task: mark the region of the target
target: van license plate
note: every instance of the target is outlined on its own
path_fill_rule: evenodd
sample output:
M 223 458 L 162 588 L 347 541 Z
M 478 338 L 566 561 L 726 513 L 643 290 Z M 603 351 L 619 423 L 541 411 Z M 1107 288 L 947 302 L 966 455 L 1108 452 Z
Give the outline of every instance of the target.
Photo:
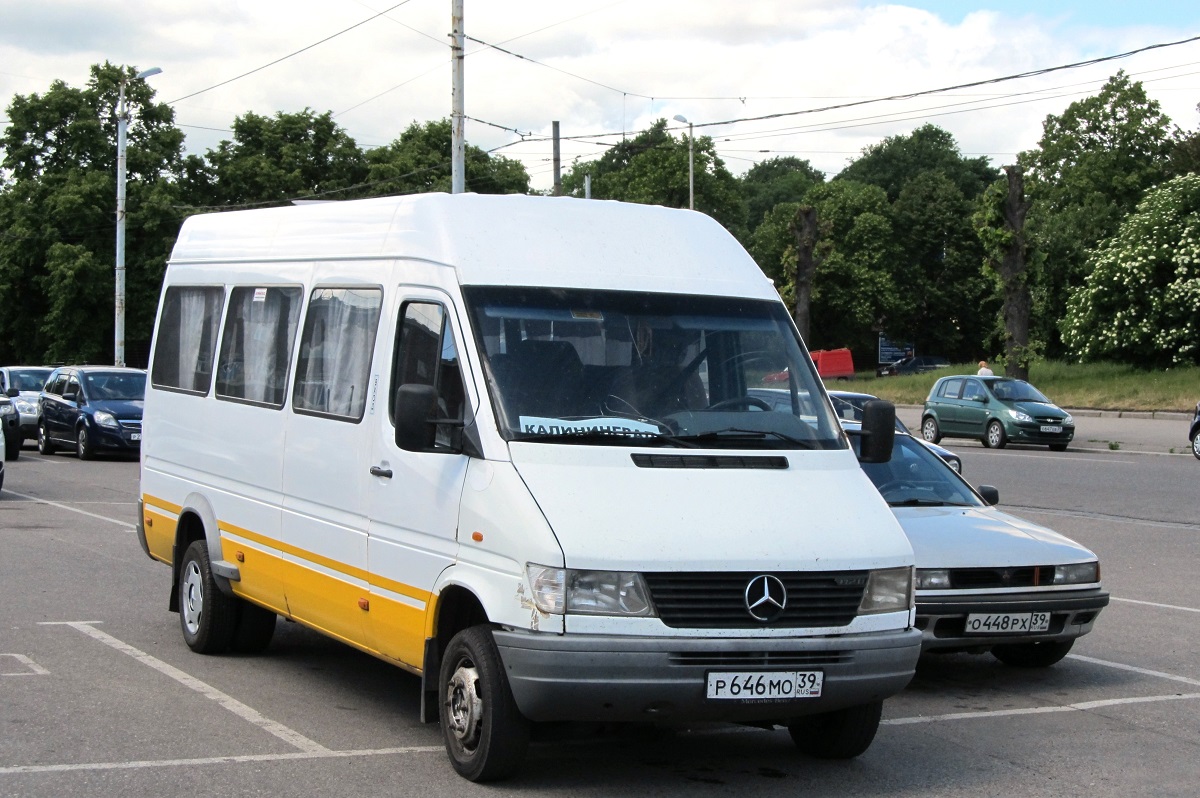
M 1057 434 L 1063 431 L 1062 427 L 1057 425 L 1042 425 L 1039 430 L 1043 433 L 1052 433 Z
M 823 682 L 823 671 L 776 672 L 737 671 L 733 672 L 710 672 L 707 677 L 707 699 L 748 701 L 763 700 L 784 700 L 821 697 Z
M 1047 612 L 1036 612 L 1032 613 L 1010 613 L 968 614 L 964 632 L 971 634 L 1022 633 L 1049 631 L 1051 614 Z

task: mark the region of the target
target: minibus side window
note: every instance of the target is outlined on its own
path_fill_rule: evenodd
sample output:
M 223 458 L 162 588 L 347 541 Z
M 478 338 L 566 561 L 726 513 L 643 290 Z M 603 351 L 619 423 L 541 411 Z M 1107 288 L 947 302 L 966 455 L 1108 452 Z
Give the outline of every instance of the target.
M 298 287 L 237 287 L 232 289 L 220 349 L 215 393 L 218 398 L 245 401 L 278 408 L 283 406 L 293 345 L 297 330 L 303 290 Z
M 317 288 L 312 292 L 302 332 L 292 403 L 295 412 L 354 422 L 361 421 L 365 411 L 368 382 L 383 293 L 379 288 Z
M 213 361 L 225 290 L 218 286 L 172 286 L 166 290 L 156 336 L 155 352 L 151 372 L 151 382 L 154 387 L 206 395 L 211 385 Z
M 419 384 L 435 386 L 438 396 L 438 418 L 463 420 L 465 408 L 465 395 L 455 338 L 444 307 L 440 304 L 428 302 L 407 302 L 401 308 L 389 396 L 389 414 L 394 424 L 396 388 L 405 384 Z M 452 427 L 438 426 L 435 441 L 435 448 L 451 448 L 453 444 L 451 437 Z

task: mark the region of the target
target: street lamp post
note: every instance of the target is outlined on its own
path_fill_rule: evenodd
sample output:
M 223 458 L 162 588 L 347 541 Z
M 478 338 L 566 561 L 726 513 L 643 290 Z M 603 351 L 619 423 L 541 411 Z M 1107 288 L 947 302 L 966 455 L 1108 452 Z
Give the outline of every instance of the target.
M 694 209 L 694 146 L 693 125 L 687 118 L 682 115 L 678 114 L 672 118 L 676 121 L 683 123 L 688 124 L 689 154 L 689 209 Z
M 125 277 L 125 216 L 126 194 L 126 140 L 129 115 L 125 97 L 127 78 L 123 76 L 120 82 L 117 109 L 117 153 L 116 198 L 117 202 L 116 217 L 115 302 L 114 345 L 114 362 L 116 366 L 125 366 L 125 306 L 126 302 Z M 153 67 L 136 74 L 135 79 L 140 80 L 162 72 L 161 68 Z

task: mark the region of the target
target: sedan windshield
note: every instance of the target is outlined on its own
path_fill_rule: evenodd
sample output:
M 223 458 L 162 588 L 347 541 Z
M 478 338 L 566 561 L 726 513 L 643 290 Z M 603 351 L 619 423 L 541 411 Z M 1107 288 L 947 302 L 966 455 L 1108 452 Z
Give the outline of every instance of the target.
M 33 391 L 40 391 L 44 385 L 47 378 L 51 372 L 50 368 L 44 369 L 28 369 L 14 370 L 10 372 L 12 387 L 24 392 Z
M 985 506 L 960 477 L 941 459 L 920 442 L 907 435 L 897 434 L 894 439 L 892 459 L 886 463 L 863 463 L 862 468 L 890 506 Z
M 98 372 L 86 374 L 85 380 L 87 395 L 93 401 L 136 401 L 144 399 L 145 389 L 145 375 L 140 373 Z
M 636 292 L 476 286 L 463 288 L 501 431 L 507 439 L 587 445 L 632 445 L 790 449 L 845 449 L 847 441 L 825 400 L 821 385 L 781 303 L 761 300 Z
M 996 398 L 1005 401 L 1025 401 L 1051 404 L 1050 400 L 1034 387 L 1025 381 L 1012 379 L 998 379 L 990 382 L 990 387 Z

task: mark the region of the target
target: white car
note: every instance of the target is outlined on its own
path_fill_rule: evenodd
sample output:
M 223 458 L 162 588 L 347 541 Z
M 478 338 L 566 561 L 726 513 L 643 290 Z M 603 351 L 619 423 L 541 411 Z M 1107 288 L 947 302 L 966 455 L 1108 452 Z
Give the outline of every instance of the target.
M 863 463 L 862 468 L 891 507 L 914 549 L 916 564 L 915 598 L 918 629 L 922 630 L 922 651 L 990 652 L 1005 664 L 1022 667 L 1046 667 L 1059 661 L 1069 652 L 1076 639 L 1091 631 L 1097 616 L 1110 599 L 1101 582 L 1099 558 L 1092 551 L 1058 533 L 995 509 L 1000 497 L 995 487 L 983 486 L 976 491 L 921 442 L 908 435 L 896 433 L 891 462 L 875 464 Z

